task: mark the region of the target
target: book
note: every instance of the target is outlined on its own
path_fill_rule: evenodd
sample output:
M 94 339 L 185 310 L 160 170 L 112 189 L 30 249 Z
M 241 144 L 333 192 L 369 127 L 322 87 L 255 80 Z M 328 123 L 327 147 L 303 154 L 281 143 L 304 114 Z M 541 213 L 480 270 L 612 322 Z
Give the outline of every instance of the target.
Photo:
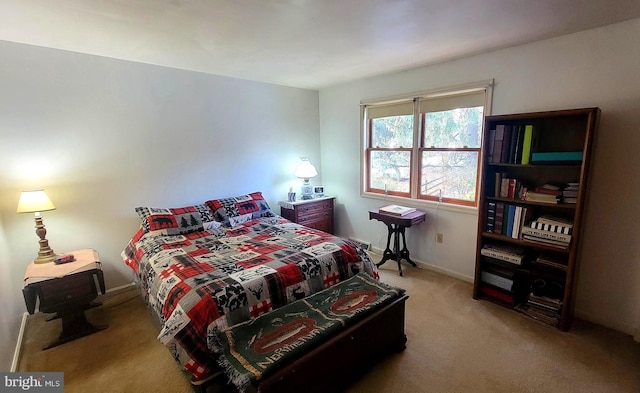
M 531 191 L 527 191 L 527 192 L 524 196 L 524 200 L 535 202 L 551 203 L 556 204 L 558 203 L 558 197 L 554 195 L 550 195 L 548 194 Z
M 532 153 L 531 158 L 531 162 L 577 162 L 582 161 L 583 157 L 582 151 L 571 151 L 569 152 L 536 152 Z
M 513 305 L 514 303 L 514 298 L 512 293 L 509 293 L 499 289 L 495 288 L 492 286 L 484 285 L 480 285 L 480 292 L 484 295 L 494 299 L 500 300 L 501 301 Z
M 504 213 L 505 203 L 503 202 L 499 202 L 497 203 L 496 204 L 495 216 L 494 227 L 494 233 L 501 234 L 503 234 L 502 227 L 503 229 L 503 223 Z
M 502 154 L 502 147 L 504 136 L 504 125 L 496 125 L 496 130 L 494 140 L 494 144 L 492 156 L 492 163 L 500 163 Z
M 518 180 L 514 178 L 510 178 L 508 184 L 507 198 L 515 198 L 516 194 L 516 190 L 518 185 Z
M 573 226 L 573 220 L 569 218 L 559 217 L 560 216 L 547 215 L 543 215 L 537 218 L 538 223 L 539 222 L 547 224 L 560 225 L 571 227 Z
M 483 260 L 483 269 L 498 275 L 512 279 L 515 277 L 516 272 L 514 264 L 503 260 L 490 257 L 486 256 L 482 256 Z
M 510 163 L 510 152 L 512 136 L 513 137 L 512 128 L 509 124 L 504 127 L 504 135 L 502 143 L 501 156 L 500 163 Z
M 542 230 L 530 227 L 524 226 L 521 231 L 523 235 L 527 235 L 534 236 L 540 238 L 558 241 L 561 242 L 570 243 L 572 235 L 557 232 Z
M 563 226 L 543 223 L 534 220 L 530 223 L 530 227 L 536 229 L 546 231 L 555 232 L 563 234 L 572 235 L 572 227 Z
M 523 261 L 525 256 L 523 251 L 519 251 L 515 249 L 501 246 L 486 244 L 480 251 L 482 255 L 493 258 L 498 259 L 518 265 L 521 265 Z
M 526 165 L 530 163 L 531 153 L 531 148 L 533 136 L 533 125 L 525 125 L 524 130 L 523 141 L 521 163 L 522 165 Z
M 386 205 L 388 206 L 381 207 L 379 208 L 379 212 L 396 216 L 403 216 L 416 211 L 416 209 L 397 205 Z
M 544 243 L 550 245 L 559 247 L 564 249 L 568 248 L 569 244 L 570 243 L 539 237 L 526 234 L 523 234 L 522 237 L 524 240 L 528 240 L 534 242 Z
M 535 187 L 533 191 L 537 193 L 540 193 L 554 196 L 559 197 L 563 195 L 563 191 L 550 189 L 543 186 L 541 187 Z
M 497 172 L 495 174 L 494 193 L 494 197 L 500 197 L 502 182 L 502 178 L 505 177 L 505 173 Z
M 496 202 L 490 202 L 488 203 L 487 212 L 487 216 L 486 231 L 490 233 L 494 232 L 495 225 L 496 211 Z
M 515 209 L 513 221 L 513 227 L 510 236 L 515 239 L 518 239 L 519 237 L 521 225 L 521 221 L 523 208 L 522 206 L 515 206 Z
M 573 220 L 567 218 L 549 215 L 542 215 L 535 220 L 537 226 L 531 226 L 536 229 L 540 229 L 548 231 L 557 232 L 567 234 L 571 234 L 573 229 Z
M 514 157 L 514 163 L 517 164 L 521 164 L 523 154 L 524 138 L 525 130 L 525 126 L 520 125 L 518 128 L 517 142 L 516 149 Z
M 489 163 L 493 163 L 493 154 L 495 143 L 495 129 L 491 129 L 488 134 L 487 149 L 487 158 Z
M 508 197 L 509 185 L 509 183 L 510 179 L 506 177 L 502 176 L 501 179 L 500 192 L 499 196 L 503 198 L 504 198 Z
M 511 291 L 513 284 L 513 280 L 485 271 L 481 271 L 481 281 L 486 283 L 508 291 Z
M 541 253 L 533 262 L 536 264 L 542 265 L 565 271 L 567 270 L 567 261 L 546 253 Z
M 507 212 L 507 226 L 506 231 L 504 234 L 507 236 L 511 236 L 513 229 L 514 220 L 515 216 L 515 212 L 516 206 L 514 205 L 508 205 L 508 209 L 507 207 L 505 208 Z

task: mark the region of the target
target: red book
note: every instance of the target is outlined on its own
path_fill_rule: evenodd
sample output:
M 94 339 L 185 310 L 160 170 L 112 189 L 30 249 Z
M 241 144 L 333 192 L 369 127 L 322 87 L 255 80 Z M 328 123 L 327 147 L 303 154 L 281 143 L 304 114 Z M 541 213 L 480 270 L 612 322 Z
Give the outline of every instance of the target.
M 509 179 L 508 188 L 508 192 L 507 197 L 510 198 L 514 198 L 517 184 L 517 179 Z
M 514 302 L 513 296 L 507 293 L 492 287 L 484 285 L 480 285 L 480 292 L 487 296 L 501 301 L 506 303 L 513 304 Z

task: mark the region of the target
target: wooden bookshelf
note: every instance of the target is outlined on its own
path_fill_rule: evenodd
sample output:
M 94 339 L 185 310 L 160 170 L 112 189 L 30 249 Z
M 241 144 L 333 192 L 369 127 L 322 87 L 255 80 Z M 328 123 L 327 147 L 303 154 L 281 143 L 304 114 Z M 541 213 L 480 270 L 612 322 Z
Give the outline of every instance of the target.
M 583 215 L 588 195 L 589 169 L 595 132 L 600 111 L 597 107 L 543 112 L 487 116 L 484 123 L 475 276 L 473 295 L 474 299 L 484 299 L 519 311 L 533 318 L 565 331 L 569 329 L 572 322 L 577 269 L 579 264 L 580 239 L 583 226 Z M 483 247 L 513 248 L 524 257 L 521 264 L 506 263 L 509 274 L 505 275 L 503 268 L 497 273 L 491 265 L 496 261 L 480 253 Z M 571 221 L 564 227 L 551 227 L 540 236 L 550 236 L 546 241 L 538 237 L 525 239 L 522 230 L 531 232 L 531 221 L 540 220 L 545 215 Z M 556 203 L 527 201 L 527 193 L 539 191 L 543 185 L 556 186 L 561 194 Z M 556 234 L 562 230 L 571 232 L 569 244 L 549 244 L 568 237 Z M 505 182 L 501 179 L 512 179 L 512 192 L 505 196 Z M 497 280 L 488 282 L 487 276 L 503 274 Z M 570 188 L 576 203 L 564 203 L 570 200 Z M 514 224 L 509 229 L 505 219 Z M 502 277 L 508 277 L 506 288 Z M 501 153 L 495 152 L 499 143 Z M 523 160 L 522 151 L 527 155 Z M 513 302 L 504 300 L 513 298 Z

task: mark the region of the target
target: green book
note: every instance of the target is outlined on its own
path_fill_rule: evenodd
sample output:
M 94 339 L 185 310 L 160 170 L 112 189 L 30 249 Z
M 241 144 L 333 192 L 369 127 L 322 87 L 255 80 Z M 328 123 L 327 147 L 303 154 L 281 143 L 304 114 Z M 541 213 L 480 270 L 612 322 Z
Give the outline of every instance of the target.
M 521 164 L 525 165 L 530 163 L 531 148 L 533 133 L 533 125 L 526 125 L 525 128 L 522 149 L 522 155 Z

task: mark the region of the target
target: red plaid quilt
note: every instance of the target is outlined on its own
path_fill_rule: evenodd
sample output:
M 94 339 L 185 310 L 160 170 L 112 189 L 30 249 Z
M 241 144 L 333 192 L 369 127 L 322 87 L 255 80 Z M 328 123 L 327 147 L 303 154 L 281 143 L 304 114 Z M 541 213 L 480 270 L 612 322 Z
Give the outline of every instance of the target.
M 252 220 L 233 228 L 224 227 L 179 235 L 158 235 L 138 230 L 122 253 L 123 260 L 136 272 L 144 298 L 162 323 L 158 339 L 170 349 L 175 359 L 198 379 L 206 377 L 215 363 L 216 351 L 214 332 L 259 316 L 289 303 L 320 291 L 362 272 L 379 279 L 377 269 L 364 250 L 354 242 L 296 224 L 279 217 L 265 217 Z

